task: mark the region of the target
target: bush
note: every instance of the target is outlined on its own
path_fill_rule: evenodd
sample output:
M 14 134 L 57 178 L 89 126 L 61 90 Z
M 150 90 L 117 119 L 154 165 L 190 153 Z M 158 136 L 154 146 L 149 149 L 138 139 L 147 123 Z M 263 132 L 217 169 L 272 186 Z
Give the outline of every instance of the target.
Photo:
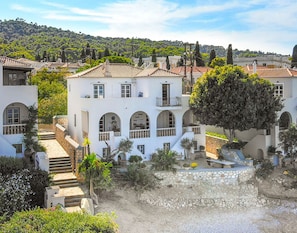
M 44 207 L 44 196 L 45 188 L 50 184 L 50 178 L 47 172 L 41 170 L 29 169 L 25 167 L 30 167 L 23 158 L 0 157 L 0 178 L 1 182 L 0 189 L 0 215 L 5 214 L 9 217 L 16 211 L 31 209 L 37 207 Z
M 22 170 L 25 168 L 26 168 L 26 164 L 24 160 L 25 159 L 20 158 L 16 158 L 3 156 L 0 156 L 0 172 L 3 176 L 15 174 L 17 171 Z
M 173 166 L 177 164 L 177 160 L 176 159 L 178 154 L 174 151 L 159 149 L 157 149 L 157 153 L 154 153 L 152 156 L 152 163 L 153 161 L 152 169 L 156 170 L 157 171 L 169 171 L 176 172 L 176 168 Z
M 134 188 L 136 191 L 141 192 L 148 190 L 154 189 L 157 184 L 157 179 L 152 172 L 148 170 L 141 167 L 141 164 L 133 163 L 127 166 L 127 178 L 130 183 Z
M 57 209 L 37 209 L 29 211 L 19 212 L 14 215 L 10 220 L 0 225 L 0 232 L 14 232 L 23 233 L 28 232 L 32 233 L 43 232 L 98 232 L 111 233 L 118 232 L 118 225 L 115 223 L 114 218 L 117 217 L 113 214 L 102 213 L 95 216 L 87 215 L 89 214 L 72 213 L 68 213 L 61 211 L 58 207 Z
M 130 156 L 130 157 L 128 161 L 130 162 L 128 163 L 138 163 L 142 161 L 142 157 L 137 155 L 134 155 Z
M 271 161 L 266 159 L 266 160 L 262 161 L 264 162 L 262 163 L 260 168 L 256 170 L 256 177 L 260 178 L 265 179 L 272 173 L 274 168 L 272 163 L 271 162 Z
M 1 182 L 0 191 L 0 215 L 6 215 L 9 217 L 13 215 L 17 211 L 27 210 L 31 208 L 31 198 L 33 194 L 30 183 L 32 176 L 28 170 L 22 170 L 16 174 L 8 175 L 5 177 L 0 175 L 0 184 Z

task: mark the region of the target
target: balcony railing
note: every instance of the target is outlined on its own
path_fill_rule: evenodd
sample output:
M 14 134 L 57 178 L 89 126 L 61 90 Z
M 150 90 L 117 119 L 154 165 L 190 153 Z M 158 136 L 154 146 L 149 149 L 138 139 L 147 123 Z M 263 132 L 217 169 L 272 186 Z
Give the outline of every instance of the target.
M 183 133 L 187 132 L 188 131 L 194 132 L 194 134 L 201 134 L 200 127 L 201 126 L 186 126 L 188 127 L 183 127 Z
M 113 135 L 117 137 L 117 136 L 121 136 L 121 132 L 117 131 L 117 132 L 112 131 L 109 131 L 105 132 L 99 132 L 99 141 L 108 141 L 110 140 L 112 136 L 111 135 L 113 132 Z
M 181 97 L 178 97 L 170 98 L 166 100 L 162 99 L 164 98 L 157 97 L 156 100 L 156 105 L 159 107 L 170 107 L 179 106 L 183 105 L 181 103 Z
M 25 133 L 26 128 L 26 124 L 13 124 L 9 125 L 3 125 L 3 135 L 16 134 L 21 134 Z
M 158 137 L 169 136 L 175 136 L 176 134 L 176 128 L 158 128 L 157 131 L 157 135 Z
M 149 138 L 150 136 L 150 130 L 148 129 L 143 129 L 141 130 L 130 130 L 130 135 L 129 133 L 130 138 Z

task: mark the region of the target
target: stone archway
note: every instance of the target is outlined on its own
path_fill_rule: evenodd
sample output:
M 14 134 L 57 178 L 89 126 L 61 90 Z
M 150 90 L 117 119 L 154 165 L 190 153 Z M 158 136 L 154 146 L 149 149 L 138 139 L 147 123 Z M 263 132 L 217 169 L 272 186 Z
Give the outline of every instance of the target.
M 289 127 L 292 122 L 292 118 L 290 113 L 288 112 L 283 112 L 280 117 L 279 120 L 279 126 L 280 130 L 284 130 L 289 128 Z

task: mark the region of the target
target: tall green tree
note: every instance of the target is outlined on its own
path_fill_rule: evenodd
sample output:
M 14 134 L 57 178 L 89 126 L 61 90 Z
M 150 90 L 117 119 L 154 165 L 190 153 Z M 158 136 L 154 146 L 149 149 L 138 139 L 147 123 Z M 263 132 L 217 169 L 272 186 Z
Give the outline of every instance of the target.
M 80 57 L 83 61 L 86 57 L 85 48 L 82 48 Z
M 208 67 L 210 65 L 214 58 L 215 60 L 216 56 L 216 53 L 214 49 L 213 48 L 210 52 L 209 59 Z
M 107 57 L 111 55 L 108 48 L 106 47 L 104 51 L 104 55 L 102 56 Z
M 166 69 L 169 70 L 170 70 L 170 65 L 169 58 L 170 57 L 166 56 Z
M 233 57 L 232 44 L 229 44 L 227 51 L 227 61 L 226 59 L 227 65 L 231 64 L 229 65 L 233 65 Z
M 141 67 L 143 64 L 142 56 L 140 55 L 138 62 L 138 67 Z
M 277 116 L 277 112 L 283 108 L 280 98 L 274 96 L 274 88 L 273 84 L 266 80 L 259 78 L 256 74 L 250 75 L 244 72 L 242 68 L 236 66 L 228 65 L 221 67 L 218 66 L 204 74 L 195 84 L 189 102 L 191 108 L 194 112 L 201 124 L 212 125 L 223 128 L 223 129 L 231 144 L 235 136 L 235 130 L 244 131 L 252 128 L 259 129 L 268 129 L 276 122 Z
M 86 57 L 91 57 L 91 50 L 90 45 L 88 42 L 86 46 L 86 52 L 85 50 Z
M 204 67 L 205 65 L 204 60 L 203 62 L 202 56 L 200 52 L 200 48 L 199 43 L 197 40 L 194 51 L 194 55 L 196 63 L 196 66 L 200 66 Z
M 153 49 L 152 54 L 152 60 L 150 60 L 154 63 L 158 62 L 157 61 L 157 57 L 155 49 Z
M 95 60 L 96 60 L 96 54 L 95 49 L 92 49 L 92 59 Z
M 295 45 L 293 49 L 292 58 L 291 65 L 292 69 L 293 67 L 297 67 L 297 45 Z
M 61 52 L 61 60 L 64 64 L 66 62 L 66 58 L 65 49 L 63 48 Z

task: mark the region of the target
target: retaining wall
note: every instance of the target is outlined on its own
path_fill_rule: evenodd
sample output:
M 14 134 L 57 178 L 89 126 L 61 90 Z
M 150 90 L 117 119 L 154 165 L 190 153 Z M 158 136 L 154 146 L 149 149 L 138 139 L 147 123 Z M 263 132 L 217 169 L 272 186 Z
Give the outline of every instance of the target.
M 157 197 L 154 190 L 145 192 L 141 195 L 140 200 L 153 205 L 160 206 L 170 209 L 177 209 L 187 207 L 220 207 L 231 208 L 242 207 L 261 206 L 261 202 L 258 198 L 258 188 L 253 184 L 254 178 L 254 167 L 236 167 L 238 168 L 210 169 L 184 170 L 178 171 L 175 174 L 170 172 L 156 172 L 155 174 L 161 181 L 158 190 L 159 194 Z

